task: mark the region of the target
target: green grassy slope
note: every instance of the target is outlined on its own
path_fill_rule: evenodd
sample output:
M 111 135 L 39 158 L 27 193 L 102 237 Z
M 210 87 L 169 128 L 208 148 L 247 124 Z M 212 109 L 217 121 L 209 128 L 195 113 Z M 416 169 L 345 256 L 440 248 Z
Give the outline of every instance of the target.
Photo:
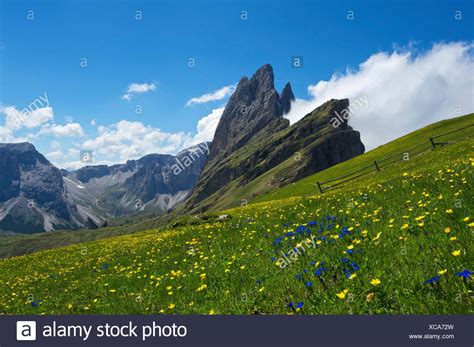
M 32 253 L 44 250 L 65 246 L 82 242 L 86 242 L 111 237 L 128 234 L 135 232 L 129 224 L 128 226 L 103 228 L 95 230 L 63 231 L 59 231 L 40 233 L 29 235 L 0 236 L 0 258 L 4 258 Z M 135 231 L 142 231 L 148 229 L 149 223 L 140 227 Z
M 158 232 L 154 230 L 70 246 L 0 261 L 0 313 L 58 314 L 115 313 L 157 313 L 330 314 L 456 313 L 465 314 L 474 312 L 470 295 L 473 289 L 469 270 L 472 271 L 473 217 L 474 208 L 472 183 L 474 163 L 474 142 L 472 138 L 430 152 L 366 177 L 342 188 L 309 198 L 294 198 L 258 203 L 228 211 L 233 217 L 227 220 L 173 228 Z M 283 253 L 290 260 L 285 264 Z
M 306 196 L 319 194 L 316 181 L 325 181 L 354 171 L 371 163 L 375 160 L 424 143 L 429 147 L 427 141 L 429 137 L 461 128 L 474 122 L 474 113 L 464 116 L 442 121 L 418 130 L 362 155 L 315 174 L 285 187 L 275 188 L 277 184 L 279 174 L 285 172 L 294 162 L 293 157 L 242 187 L 238 187 L 235 181 L 225 188 L 226 194 L 217 194 L 212 197 L 220 196 L 219 201 L 214 201 L 215 205 L 212 211 L 221 211 L 227 208 L 241 205 L 247 202 L 251 204 L 296 196 Z M 130 223 L 126 225 L 115 225 L 97 230 L 84 230 L 72 232 L 68 231 L 34 235 L 16 236 L 0 236 L 0 258 L 3 258 L 36 252 L 47 249 L 122 235 L 153 228 L 158 228 L 170 223 L 179 216 L 179 210 L 168 215 L 157 218 L 142 218 L 137 222 Z M 451 140 L 473 134 L 474 127 L 439 139 L 439 141 Z M 126 219 L 135 220 L 140 217 L 123 217 L 121 221 L 126 223 Z
M 429 147 L 428 139 L 433 136 L 465 126 L 474 122 L 474 113 L 464 116 L 442 121 L 423 128 L 404 136 L 353 159 L 344 162 L 294 183 L 288 184 L 285 188 L 281 189 L 280 179 L 293 170 L 294 166 L 298 164 L 295 157 L 290 158 L 248 183 L 242 186 L 236 181 L 231 182 L 228 186 L 224 187 L 216 194 L 207 199 L 203 203 L 212 206 L 211 211 L 217 211 L 238 206 L 251 201 L 256 202 L 267 201 L 294 196 L 308 196 L 319 192 L 316 181 L 325 181 L 346 174 L 373 163 L 373 161 L 425 143 Z M 448 136 L 442 140 L 461 137 L 473 132 L 472 128 L 459 133 Z M 302 151 L 302 156 L 306 155 Z
M 426 148 L 430 148 L 429 139 L 431 137 L 458 129 L 474 123 L 474 114 L 469 114 L 463 116 L 441 121 L 420 129 L 374 149 L 362 155 L 334 166 L 318 173 L 312 175 L 299 181 L 281 188 L 275 188 L 269 189 L 271 178 L 274 174 L 273 170 L 260 177 L 241 189 L 240 196 L 245 196 L 266 191 L 267 193 L 252 200 L 253 203 L 257 202 L 268 201 L 296 196 L 307 196 L 319 193 L 316 182 L 322 182 L 354 172 L 361 168 L 371 164 L 375 161 L 404 151 L 426 143 Z M 436 140 L 440 142 L 453 141 L 463 137 L 474 135 L 474 128 L 472 127 L 461 131 Z M 286 162 L 285 165 L 292 165 Z M 275 168 L 276 171 L 282 168 Z
M 271 170 L 272 174 L 270 181 L 266 182 L 266 189 L 296 181 L 314 171 L 325 169 L 327 160 L 316 161 L 314 156 L 325 157 L 320 151 L 326 151 L 325 147 L 332 147 L 338 144 L 335 159 L 343 160 L 362 152 L 362 145 L 358 133 L 344 126 L 336 129 L 330 124 L 330 120 L 336 111 L 345 108 L 349 103 L 348 99 L 338 100 L 333 99 L 320 106 L 295 123 L 288 127 L 278 131 L 281 120 L 276 120 L 255 135 L 242 147 L 230 153 L 224 158 L 218 157 L 208 163 L 201 174 L 199 181 L 190 198 L 182 209 L 183 212 L 198 213 L 202 211 L 216 211 L 240 205 L 243 199 L 249 199 L 255 197 L 256 192 L 242 196 L 240 191 L 242 187 L 253 181 L 264 173 Z M 218 191 L 214 191 L 215 186 L 221 187 Z M 262 188 L 253 184 L 254 188 Z

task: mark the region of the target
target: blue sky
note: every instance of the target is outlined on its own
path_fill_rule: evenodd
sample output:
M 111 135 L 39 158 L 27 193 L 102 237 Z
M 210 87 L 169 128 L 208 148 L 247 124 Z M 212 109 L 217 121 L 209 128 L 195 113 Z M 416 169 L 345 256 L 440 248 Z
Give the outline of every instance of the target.
M 36 126 L 22 127 L 3 135 L 3 141 L 29 140 L 52 161 L 61 166 L 70 166 L 76 159 L 77 151 L 84 148 L 87 140 L 97 153 L 96 162 L 124 161 L 151 152 L 175 152 L 190 142 L 184 138 L 195 136 L 198 121 L 224 106 L 228 96 L 218 100 L 185 106 L 189 100 L 234 84 L 243 76 L 249 76 L 262 64 L 271 63 L 274 69 L 277 89 L 281 89 L 287 81 L 291 82 L 297 98 L 313 98 L 307 88 L 322 80 L 328 81 L 335 73 L 346 74 L 348 67 L 354 69 L 378 52 L 410 51 L 412 58 L 433 49 L 435 43 L 472 42 L 474 5 L 471 1 L 381 1 L 94 1 L 9 1 L 1 0 L 1 60 L 0 101 L 3 106 L 22 110 L 46 92 L 52 114 Z M 123 129 L 135 129 L 137 134 L 149 134 L 152 145 L 141 149 L 140 145 L 128 151 L 112 147 L 114 141 L 96 140 L 101 135 L 112 136 L 121 130 L 116 126 L 120 121 Z M 122 97 L 132 83 L 148 92 L 132 93 L 129 101 Z M 292 68 L 291 58 L 295 56 L 303 58 L 302 68 Z M 4 111 L 0 126 L 6 127 L 7 117 Z M 472 63 L 472 46 L 465 51 Z M 74 127 L 64 128 L 68 124 L 79 124 L 81 131 Z M 195 66 L 189 67 L 190 58 L 195 60 Z M 212 121 L 218 121 L 219 110 Z M 141 107 L 142 113 L 136 113 L 137 106 Z

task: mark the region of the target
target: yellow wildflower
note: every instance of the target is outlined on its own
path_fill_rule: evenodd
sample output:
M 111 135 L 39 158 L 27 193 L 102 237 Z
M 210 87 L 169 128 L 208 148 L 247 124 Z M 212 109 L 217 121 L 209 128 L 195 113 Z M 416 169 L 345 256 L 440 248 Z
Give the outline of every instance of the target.
M 347 293 L 350 290 L 346 289 L 342 291 L 341 292 L 336 294 L 340 299 L 344 299 L 345 298 Z
M 372 279 L 370 283 L 374 286 L 376 286 L 380 284 L 382 282 L 378 279 L 374 278 L 375 279 Z

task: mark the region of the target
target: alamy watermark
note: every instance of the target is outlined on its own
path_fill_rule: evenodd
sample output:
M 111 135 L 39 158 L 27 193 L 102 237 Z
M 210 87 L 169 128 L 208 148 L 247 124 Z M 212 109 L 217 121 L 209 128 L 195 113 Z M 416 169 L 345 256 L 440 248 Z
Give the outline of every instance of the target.
M 285 268 L 293 262 L 298 260 L 299 256 L 306 252 L 308 248 L 312 247 L 314 250 L 318 244 L 313 236 L 310 240 L 305 240 L 297 244 L 294 248 L 290 250 L 287 254 L 282 251 L 281 254 L 281 258 L 278 259 L 276 263 L 281 269 Z
M 34 112 L 40 109 L 45 108 L 50 106 L 49 100 L 46 91 L 42 95 L 36 98 L 25 108 L 20 111 L 15 109 L 16 114 L 13 123 L 14 127 L 19 128 L 22 123 L 26 123 L 32 116 L 33 112 Z
M 366 94 L 364 92 L 363 96 L 359 96 L 357 99 L 351 100 L 350 105 L 339 113 L 335 110 L 335 116 L 329 121 L 334 128 L 338 128 L 340 125 L 345 124 L 348 119 L 355 114 L 365 108 L 366 110 L 369 106 L 369 102 Z
M 180 157 L 176 157 L 176 164 L 172 165 L 171 169 L 174 175 L 178 175 L 191 166 L 202 156 L 207 156 L 210 152 L 209 144 L 207 141 L 196 146 L 188 151 L 185 155 Z

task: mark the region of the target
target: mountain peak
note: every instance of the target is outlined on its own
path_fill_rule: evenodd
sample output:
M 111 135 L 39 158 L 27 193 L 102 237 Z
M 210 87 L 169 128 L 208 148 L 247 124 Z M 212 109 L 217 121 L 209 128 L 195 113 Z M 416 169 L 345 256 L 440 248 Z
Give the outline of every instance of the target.
M 289 105 L 294 96 L 291 90 L 291 86 L 287 85 L 284 90 L 285 95 L 282 100 L 274 87 L 274 78 L 273 69 L 270 64 L 265 64 L 256 71 L 250 79 L 243 77 L 240 81 L 235 91 L 226 106 L 222 116 L 216 129 L 215 136 L 210 148 L 210 161 L 218 155 L 223 155 L 224 157 L 229 153 L 240 148 L 244 145 L 257 133 L 274 121 L 279 124 L 274 124 L 274 128 L 279 130 L 283 127 L 288 126 L 282 116 L 285 111 L 289 110 Z
M 256 97 L 260 94 L 263 93 L 274 90 L 274 78 L 273 69 L 270 64 L 265 64 L 256 71 L 253 75 L 249 82 L 251 90 Z
M 18 143 L 0 143 L 0 149 L 7 150 L 12 150 L 16 152 L 25 152 L 36 151 L 36 149 L 33 144 L 32 144 L 28 142 L 22 142 Z
M 295 97 L 292 90 L 291 86 L 292 85 L 288 82 L 283 89 L 280 95 L 280 99 L 279 100 L 281 108 L 283 114 L 285 114 L 289 112 L 291 106 L 291 102 L 295 100 Z

